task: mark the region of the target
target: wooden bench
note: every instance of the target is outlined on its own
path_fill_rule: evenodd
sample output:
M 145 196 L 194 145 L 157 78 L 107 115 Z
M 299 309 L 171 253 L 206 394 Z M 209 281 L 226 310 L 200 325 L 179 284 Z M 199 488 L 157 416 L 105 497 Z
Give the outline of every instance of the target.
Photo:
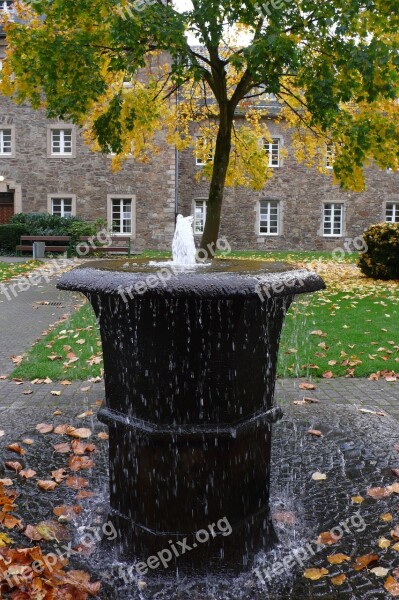
M 26 235 L 20 237 L 20 244 L 16 248 L 17 253 L 26 252 L 33 252 L 33 242 L 45 242 L 45 252 L 50 253 L 60 252 L 65 253 L 65 251 L 69 257 L 70 253 L 70 236 L 44 236 L 34 235 L 32 236 Z
M 81 236 L 79 239 L 79 243 L 76 249 L 76 253 L 79 255 L 85 255 L 98 252 L 107 253 L 117 253 L 126 254 L 129 258 L 132 254 L 131 245 L 131 236 L 110 236 L 111 245 L 106 243 L 95 245 L 96 241 L 95 236 Z M 85 246 L 83 252 L 83 244 Z M 135 251 L 133 254 L 137 254 Z

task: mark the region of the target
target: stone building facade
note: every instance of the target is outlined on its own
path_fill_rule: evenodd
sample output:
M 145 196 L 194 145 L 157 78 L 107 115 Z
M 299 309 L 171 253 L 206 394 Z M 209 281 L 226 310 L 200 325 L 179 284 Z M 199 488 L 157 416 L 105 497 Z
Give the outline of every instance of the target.
M 167 146 L 161 134 L 159 141 L 160 152 L 153 156 L 150 163 L 140 164 L 129 158 L 118 173 L 111 172 L 111 157 L 91 151 L 82 138 L 81 132 L 71 124 L 47 119 L 43 111 L 34 111 L 27 105 L 17 106 L 6 98 L 0 98 L 0 223 L 6 223 L 15 212 L 47 212 L 63 215 L 74 214 L 92 222 L 101 217 L 116 234 L 132 235 L 133 248 L 170 248 L 176 213 L 193 214 L 196 236 L 199 241 L 206 212 L 206 198 L 210 184 L 204 179 L 195 177 L 202 168 L 190 150 L 178 154 L 173 147 Z M 237 249 L 290 250 L 301 249 L 314 250 L 333 249 L 342 245 L 346 238 L 355 238 L 370 224 L 387 220 L 399 222 L 399 174 L 371 167 L 367 174 L 367 190 L 363 193 L 345 192 L 332 184 L 331 177 L 297 163 L 290 148 L 289 132 L 271 120 L 269 128 L 274 141 L 269 153 L 274 174 L 261 192 L 239 187 L 226 189 L 222 212 L 221 235 L 226 236 L 231 246 Z M 281 149 L 284 145 L 287 155 L 281 158 Z
M 231 246 L 237 249 L 282 250 L 331 250 L 342 245 L 347 239 L 355 239 L 371 224 L 384 221 L 399 222 L 399 174 L 372 166 L 366 170 L 367 187 L 365 192 L 347 192 L 334 185 L 330 174 L 322 174 L 315 168 L 311 169 L 297 162 L 290 147 L 290 131 L 279 123 L 269 121 L 268 126 L 274 143 L 268 152 L 273 156 L 268 165 L 273 166 L 273 177 L 269 179 L 262 191 L 258 192 L 247 188 L 226 188 L 222 209 L 221 234 L 226 236 Z M 198 213 L 194 225 L 199 239 L 206 208 L 206 199 L 209 187 L 208 181 L 197 176 L 202 167 L 197 165 L 191 151 L 180 154 L 179 167 L 179 210 L 185 215 Z M 284 146 L 284 159 L 279 155 Z M 327 158 L 326 166 L 331 163 Z

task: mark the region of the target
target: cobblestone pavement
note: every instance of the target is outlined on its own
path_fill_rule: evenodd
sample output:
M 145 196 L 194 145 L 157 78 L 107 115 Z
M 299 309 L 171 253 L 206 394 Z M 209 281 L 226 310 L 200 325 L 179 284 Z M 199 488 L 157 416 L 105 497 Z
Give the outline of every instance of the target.
M 370 410 L 382 410 L 395 419 L 399 421 L 399 382 L 393 383 L 382 381 L 370 381 L 366 379 L 339 379 L 316 382 L 316 389 L 312 391 L 306 391 L 299 389 L 298 385 L 301 380 L 286 379 L 277 381 L 275 403 L 284 406 L 290 404 L 295 400 L 300 400 L 304 397 L 311 397 L 320 400 L 320 405 L 351 405 Z M 27 382 L 18 386 L 14 381 L 2 380 L 0 384 L 0 416 L 1 428 L 5 429 L 7 411 L 20 411 L 24 415 L 28 409 L 31 418 L 33 410 L 36 418 L 41 415 L 51 414 L 52 410 L 60 409 L 65 410 L 72 415 L 76 412 L 81 412 L 82 408 L 104 397 L 104 387 L 102 382 L 98 383 L 75 381 L 70 385 L 64 387 L 57 382 L 49 384 L 31 384 Z M 52 395 L 51 391 L 61 391 L 61 396 Z M 23 395 L 26 390 L 32 390 L 33 394 Z
M 54 283 L 60 274 L 53 265 L 63 266 L 62 269 L 68 268 L 69 262 L 71 267 L 76 263 L 72 261 L 46 261 L 43 267 L 31 273 L 36 275 L 29 286 L 26 285 L 26 278 L 15 278 L 11 280 L 2 282 L 0 286 L 0 375 L 9 374 L 13 368 L 11 357 L 20 354 L 29 348 L 51 324 L 57 321 L 66 313 L 70 313 L 75 301 L 73 294 L 57 290 Z M 23 282 L 20 288 L 19 282 Z

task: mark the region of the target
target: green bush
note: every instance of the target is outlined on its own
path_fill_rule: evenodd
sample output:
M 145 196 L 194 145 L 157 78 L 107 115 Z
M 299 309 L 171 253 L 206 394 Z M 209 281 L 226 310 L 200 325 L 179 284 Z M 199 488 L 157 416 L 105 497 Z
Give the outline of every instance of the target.
M 367 247 L 367 251 L 361 255 L 358 261 L 358 265 L 363 273 L 370 277 L 380 279 L 399 279 L 399 223 L 381 223 L 369 227 L 363 234 Z
M 27 234 L 27 229 L 25 225 L 21 224 L 7 224 L 3 225 L 0 225 L 0 252 L 8 252 L 15 253 L 16 246 L 19 245 L 21 235 Z

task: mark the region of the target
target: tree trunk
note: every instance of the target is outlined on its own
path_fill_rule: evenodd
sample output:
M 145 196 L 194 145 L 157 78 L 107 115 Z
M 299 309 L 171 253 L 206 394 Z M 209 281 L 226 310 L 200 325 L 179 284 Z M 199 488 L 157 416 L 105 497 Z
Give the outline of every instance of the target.
M 220 224 L 221 210 L 224 192 L 226 178 L 230 157 L 233 116 L 226 106 L 226 111 L 221 111 L 218 134 L 216 140 L 213 170 L 210 186 L 206 212 L 206 221 L 201 241 L 200 248 L 207 252 L 209 257 L 212 258 L 218 238 Z

